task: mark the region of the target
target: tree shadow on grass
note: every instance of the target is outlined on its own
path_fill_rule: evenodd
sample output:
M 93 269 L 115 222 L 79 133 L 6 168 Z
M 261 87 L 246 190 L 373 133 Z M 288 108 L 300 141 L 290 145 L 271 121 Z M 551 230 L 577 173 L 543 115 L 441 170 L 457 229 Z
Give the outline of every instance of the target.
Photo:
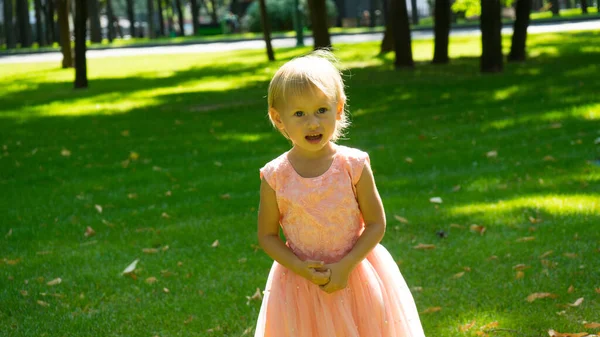
M 476 210 L 479 204 L 493 205 L 502 200 L 547 198 L 551 195 L 594 197 L 598 192 L 593 167 L 586 162 L 596 154 L 593 144 L 598 118 L 576 109 L 597 104 L 597 73 L 584 71 L 598 60 L 599 52 L 537 57 L 524 64 L 508 65 L 502 75 L 480 75 L 476 58 L 457 59 L 447 66 L 420 65 L 414 72 L 391 72 L 391 65 L 352 69 L 347 82 L 354 125 L 345 144 L 368 150 L 388 214 L 406 216 L 411 222 L 397 231 L 390 216 L 385 243 L 394 256 L 401 256 L 403 273 L 411 285 L 423 287 L 423 292 L 414 292 L 421 311 L 430 306 L 444 306 L 441 316 L 422 316 L 430 334 L 447 331 L 433 321 L 468 323 L 473 306 L 484 312 L 505 311 L 541 285 L 550 291 L 567 288 L 570 281 L 589 289 L 591 283 L 572 273 L 582 262 L 565 257 L 558 251 L 556 261 L 566 266 L 545 277 L 536 257 L 559 244 L 549 232 L 553 229 L 563 231 L 565 237 L 598 238 L 592 225 L 600 220 L 596 214 L 565 216 L 548 211 L 534 203 L 523 203 L 493 216 Z M 270 261 L 250 245 L 255 242 L 255 220 L 258 197 L 258 168 L 289 146 L 268 123 L 264 101 L 268 80 L 255 80 L 233 89 L 156 94 L 151 101 L 118 114 L 36 117 L 24 121 L 11 117 L 2 117 L 1 141 L 8 155 L 1 158 L 2 199 L 13 206 L 6 215 L 20 242 L 0 247 L 1 256 L 30 254 L 40 268 L 64 268 L 34 253 L 52 247 L 76 250 L 84 239 L 82 232 L 88 224 L 98 230 L 98 247 L 110 249 L 113 255 L 136 256 L 142 248 L 171 246 L 160 258 L 144 257 L 145 268 L 159 275 L 162 269 L 176 270 L 177 260 L 184 259 L 181 275 L 192 274 L 192 280 L 179 277 L 172 281 L 170 297 L 155 297 L 150 287 L 142 297 L 139 312 L 158 312 L 165 303 L 182 311 L 181 322 L 194 315 L 193 327 L 203 332 L 218 325 L 233 334 L 252 326 L 258 306 L 246 304 L 246 296 L 263 287 Z M 258 73 L 266 63 L 232 69 L 188 69 L 166 78 L 100 79 L 82 96 L 90 98 L 113 93 L 126 95 L 152 87 L 169 88 L 202 78 L 216 78 Z M 125 290 L 100 288 L 110 294 L 103 310 L 107 322 L 131 309 L 119 295 L 131 288 L 118 283 Z M 52 94 L 32 99 L 33 105 L 42 106 L 53 101 L 52 95 L 63 90 L 67 101 L 65 83 L 43 84 L 38 89 Z M 519 263 L 535 264 L 535 275 L 520 284 L 515 283 L 512 267 Z M 1 112 L 17 109 L 19 100 L 38 95 L 36 89 L 17 94 Z M 562 243 L 562 247 L 577 248 L 580 256 L 591 256 L 587 239 L 573 244 Z M 517 238 L 536 235 L 540 244 L 523 247 L 515 242 Z M 438 249 L 425 253 L 410 248 L 420 242 L 437 244 Z M 473 222 L 489 228 L 483 238 L 467 230 Z M 131 325 L 143 331 L 159 328 L 147 319 Z M 200 284 L 203 296 L 184 292 L 189 283 Z M 451 276 L 467 266 L 473 271 L 459 281 Z M 576 322 L 595 309 L 592 304 L 579 312 Z M 437 207 L 428 198 L 440 195 L 445 202 Z M 441 227 L 451 234 L 444 240 L 435 235 Z M 544 220 L 537 224 L 530 223 L 529 216 Z M 452 212 L 462 207 L 473 210 L 465 213 Z M 451 221 L 463 226 L 462 231 L 450 226 Z M 552 312 L 547 317 L 555 317 L 554 308 L 538 308 Z M 96 211 L 95 205 L 103 205 L 103 214 Z M 440 281 L 439 275 L 448 275 L 447 281 Z M 153 228 L 152 234 L 137 229 Z M 31 310 L 30 317 L 43 319 Z M 72 252 L 64 256 L 67 266 Z M 219 238 L 220 247 L 210 246 Z M 24 266 L 17 276 L 28 272 Z M 499 299 L 497 287 L 504 289 Z

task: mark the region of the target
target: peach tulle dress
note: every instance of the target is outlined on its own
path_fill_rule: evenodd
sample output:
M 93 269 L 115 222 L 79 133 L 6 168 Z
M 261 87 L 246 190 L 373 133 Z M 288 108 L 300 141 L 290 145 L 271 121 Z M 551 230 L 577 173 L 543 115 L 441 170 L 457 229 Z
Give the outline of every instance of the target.
M 413 298 L 394 260 L 384 247 L 379 243 L 351 273 L 345 289 L 329 294 L 323 291 L 316 285 L 274 262 L 267 281 L 254 337 L 423 337 L 424 334 Z M 260 171 L 261 175 L 275 191 L 281 217 L 280 222 L 290 248 L 301 260 L 320 260 L 330 263 L 336 262 L 350 251 L 364 229 L 364 224 L 356 197 L 356 186 L 365 165 L 369 164 L 368 154 L 356 149 L 338 145 L 331 167 L 319 177 L 303 178 L 294 169 L 288 159 L 287 152 L 265 165 Z

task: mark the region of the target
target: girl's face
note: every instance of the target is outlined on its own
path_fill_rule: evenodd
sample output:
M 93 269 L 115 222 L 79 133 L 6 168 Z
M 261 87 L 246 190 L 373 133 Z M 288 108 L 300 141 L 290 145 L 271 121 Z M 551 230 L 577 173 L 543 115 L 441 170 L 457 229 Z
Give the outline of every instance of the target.
M 279 129 L 287 134 L 295 146 L 307 151 L 314 152 L 321 150 L 328 145 L 334 133 L 337 121 L 341 119 L 341 114 L 343 111 L 343 104 L 333 101 L 329 98 L 320 90 L 315 88 L 298 97 L 291 97 L 284 102 L 278 110 L 271 108 L 269 112 L 273 120 Z

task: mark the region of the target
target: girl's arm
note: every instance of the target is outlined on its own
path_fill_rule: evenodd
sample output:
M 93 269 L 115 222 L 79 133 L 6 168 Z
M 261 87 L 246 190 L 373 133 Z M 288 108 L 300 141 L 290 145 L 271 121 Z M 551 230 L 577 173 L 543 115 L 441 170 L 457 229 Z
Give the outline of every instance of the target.
M 356 186 L 358 202 L 363 218 L 365 224 L 365 228 L 352 250 L 340 261 L 351 271 L 361 262 L 382 239 L 384 235 L 386 226 L 386 220 L 383 205 L 380 196 L 376 187 L 372 171 L 368 163 L 364 168 L 361 176 Z
M 324 262 L 320 261 L 302 261 L 286 246 L 279 236 L 279 227 L 280 215 L 277 203 L 275 192 L 263 178 L 261 182 L 260 195 L 260 201 L 258 219 L 258 240 L 261 247 L 270 257 L 288 269 L 318 285 L 326 284 L 329 280 L 330 271 L 318 271 L 315 270 L 324 266 Z

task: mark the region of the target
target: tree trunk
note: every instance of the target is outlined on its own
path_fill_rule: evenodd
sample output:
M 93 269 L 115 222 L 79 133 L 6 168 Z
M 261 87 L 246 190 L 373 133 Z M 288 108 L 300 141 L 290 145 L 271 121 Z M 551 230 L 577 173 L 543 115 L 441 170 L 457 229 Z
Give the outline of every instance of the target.
M 101 43 L 102 41 L 101 27 L 99 13 L 99 5 L 98 0 L 88 0 L 87 6 L 87 10 L 89 15 L 90 35 L 90 41 L 94 43 Z
M 559 4 L 559 0 L 549 0 L 549 1 L 551 5 L 551 11 L 553 15 L 553 16 L 557 16 L 561 15 L 559 13 L 560 8 Z
M 135 26 L 135 19 L 134 4 L 134 0 L 126 0 L 127 8 L 127 13 L 128 19 L 130 23 L 130 32 L 131 38 L 132 38 L 136 37 Z
M 19 29 L 19 36 L 22 48 L 31 47 L 32 43 L 31 36 L 31 26 L 29 20 L 29 5 L 28 0 L 16 0 L 16 6 L 17 22 Z
M 158 14 L 159 32 L 160 36 L 166 36 L 165 31 L 164 19 L 163 12 L 163 0 L 157 0 L 158 8 L 157 7 Z
M 503 69 L 502 44 L 501 35 L 501 5 L 500 0 L 483 0 L 481 3 L 481 17 L 480 24 L 482 36 L 482 53 L 480 61 L 481 72 L 501 72 Z
M 380 55 L 383 55 L 394 50 L 394 42 L 392 26 L 392 21 L 390 18 L 390 12 L 387 5 L 389 0 L 383 0 L 384 10 L 383 16 L 385 19 L 385 29 L 383 38 L 380 49 Z
M 182 0 L 175 0 L 176 7 L 178 19 L 179 31 L 180 31 L 179 36 L 185 36 L 184 25 L 184 18 L 182 10 L 181 1 Z
M 12 49 L 16 48 L 16 43 L 14 27 L 13 22 L 13 0 L 5 0 L 3 5 L 4 15 L 4 23 L 6 39 L 6 43 L 7 49 Z
M 581 4 L 582 14 L 588 14 L 588 10 L 587 9 L 588 5 L 587 0 L 581 0 Z
M 75 80 L 74 87 L 75 89 L 86 88 L 88 87 L 86 57 L 86 34 L 87 8 L 88 0 L 75 0 L 76 4 L 75 34 Z
M 511 49 L 507 60 L 514 62 L 525 61 L 526 57 L 526 46 L 527 30 L 529 23 L 532 4 L 532 0 L 517 0 L 516 7 L 516 18 L 514 23 L 511 47 Z
M 73 67 L 73 61 L 71 45 L 70 32 L 69 22 L 68 18 L 69 14 L 69 7 L 68 0 L 57 0 L 57 8 L 59 31 L 60 37 L 59 42 L 61 46 L 61 51 L 63 56 L 62 63 L 62 68 L 68 68 Z
M 337 9 L 338 15 L 336 19 L 336 26 L 338 27 L 342 27 L 343 25 L 342 18 L 345 17 L 346 11 L 346 9 L 345 0 L 335 0 L 335 4 Z M 387 0 L 382 0 L 385 1 Z
M 148 37 L 151 39 L 157 38 L 156 37 L 154 11 L 154 0 L 147 0 L 147 8 L 148 28 L 149 32 Z
M 419 18 L 418 11 L 417 0 L 411 0 L 411 5 L 412 23 L 414 25 L 418 25 L 419 23 Z
M 41 0 L 34 0 L 34 7 L 36 22 L 36 37 L 38 44 L 38 46 L 45 46 L 46 44 L 46 40 L 43 25 L 44 27 L 44 22 L 42 19 L 42 15 L 43 11 L 42 7 Z
M 434 55 L 432 63 L 437 64 L 445 64 L 449 63 L 449 57 L 448 52 L 450 28 L 451 13 L 450 0 L 436 0 L 434 10 L 434 32 L 435 36 L 434 45 Z
M 266 45 L 267 56 L 269 61 L 275 61 L 274 52 L 271 43 L 271 29 L 269 20 L 266 8 L 265 0 L 259 0 L 260 11 L 261 17 L 261 23 L 263 30 L 263 34 Z
M 199 0 L 190 0 L 191 6 L 192 17 L 193 31 L 192 36 L 198 35 L 199 31 L 199 7 L 197 1 Z
M 115 24 L 115 19 L 112 4 L 112 0 L 106 0 L 107 30 L 107 36 L 109 43 L 112 43 L 116 36 L 114 24 Z
M 376 14 L 376 5 L 375 1 L 377 0 L 369 0 L 369 27 L 373 28 L 374 26 L 375 28 Z
M 389 18 L 392 24 L 392 33 L 394 41 L 395 57 L 395 62 L 394 62 L 396 69 L 401 68 L 414 68 L 414 63 L 412 55 L 412 50 L 411 35 L 407 10 L 406 4 L 406 0 L 391 0 L 391 14 Z
M 212 9 L 210 12 L 211 14 L 211 23 L 216 25 L 216 24 L 220 23 L 218 22 L 217 13 L 217 8 L 216 1 L 214 0 L 210 0 Z
M 54 0 L 45 0 L 45 8 L 46 37 L 47 43 L 51 45 L 57 41 L 55 29 L 55 23 L 54 16 L 55 12 L 54 5 Z
M 310 13 L 314 43 L 314 49 L 331 48 L 330 36 L 328 30 L 327 13 L 326 11 L 325 0 L 308 0 L 308 4 Z

